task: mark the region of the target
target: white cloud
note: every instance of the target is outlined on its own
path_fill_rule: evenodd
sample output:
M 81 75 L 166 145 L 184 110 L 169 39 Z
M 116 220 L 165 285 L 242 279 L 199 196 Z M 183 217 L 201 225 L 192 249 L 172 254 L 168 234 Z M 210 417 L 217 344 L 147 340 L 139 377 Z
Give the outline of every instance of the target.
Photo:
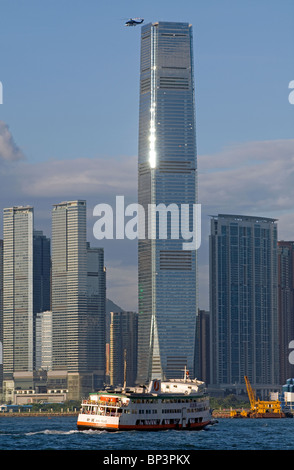
M 209 155 L 199 156 L 198 163 L 200 172 L 199 181 L 199 195 L 200 203 L 217 208 L 221 211 L 226 208 L 230 208 L 234 213 L 255 212 L 259 215 L 271 212 L 283 212 L 287 210 L 292 210 L 294 197 L 294 140 L 252 142 L 227 148 L 215 155 Z
M 96 195 L 130 194 L 132 192 L 136 193 L 137 181 L 137 167 L 136 158 L 122 157 L 118 160 L 98 158 L 82 158 L 71 160 L 52 160 L 45 162 L 31 163 L 25 162 L 13 169 L 13 177 L 18 180 L 20 187 L 20 192 L 27 197 L 49 198 L 53 196 L 65 198 L 74 194 L 82 194 L 91 196 Z
M 273 140 L 267 141 L 242 143 L 230 146 L 215 154 L 198 156 L 199 179 L 199 202 L 202 206 L 202 243 L 199 254 L 199 262 L 200 308 L 207 308 L 208 278 L 207 264 L 208 256 L 209 215 L 221 213 L 241 214 L 274 217 L 278 219 L 279 239 L 294 239 L 294 140 Z M 107 203 L 117 195 L 123 195 L 133 203 L 137 199 L 137 157 L 121 157 L 117 159 L 99 158 L 82 158 L 70 160 L 52 160 L 44 162 L 30 162 L 22 158 L 22 153 L 17 148 L 5 123 L 0 123 L 0 158 L 7 163 L 0 165 L 0 198 L 2 207 L 14 204 L 34 204 L 36 226 L 41 230 L 44 224 L 51 225 L 51 205 L 62 200 L 82 198 L 87 200 L 89 215 L 89 226 L 91 231 L 91 215 L 94 205 L 102 202 Z M 136 301 L 137 278 L 136 245 L 130 245 L 123 251 L 117 241 L 113 241 L 114 245 L 105 247 L 105 258 L 108 268 L 108 297 L 126 309 L 133 309 Z M 119 264 L 113 264 L 116 259 Z
M 202 206 L 203 219 L 202 224 L 202 242 L 199 253 L 200 262 L 199 274 L 200 308 L 208 308 L 208 288 L 207 265 L 209 253 L 208 248 L 208 238 L 210 230 L 209 215 L 216 215 L 220 213 L 273 217 L 278 219 L 278 238 L 286 240 L 294 240 L 294 140 L 274 140 L 272 141 L 251 142 L 227 147 L 217 154 L 209 155 L 199 155 L 198 159 L 199 177 L 199 202 Z
M 0 160 L 7 161 L 11 161 L 20 160 L 24 158 L 24 156 L 22 152 L 15 143 L 11 133 L 8 126 L 4 121 L 0 121 Z

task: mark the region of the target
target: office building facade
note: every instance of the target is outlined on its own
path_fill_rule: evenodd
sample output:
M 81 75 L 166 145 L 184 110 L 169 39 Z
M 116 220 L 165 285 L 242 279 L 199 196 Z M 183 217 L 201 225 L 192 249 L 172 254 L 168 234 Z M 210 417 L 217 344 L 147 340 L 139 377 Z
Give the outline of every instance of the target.
M 183 236 L 182 232 L 175 236 L 173 230 L 177 228 L 177 219 L 170 220 L 166 211 L 166 235 L 159 234 L 157 225 L 155 231 L 147 216 L 150 205 L 157 207 L 162 203 L 166 208 L 175 207 L 180 211 L 184 205 L 190 209 L 197 203 L 197 176 L 196 153 L 192 26 L 186 23 L 159 22 L 143 26 L 141 30 L 140 106 L 139 119 L 138 197 L 138 202 L 144 209 L 144 214 L 139 217 L 138 261 L 138 295 L 139 299 L 138 326 L 138 382 L 143 383 L 153 378 L 166 379 L 183 377 L 185 367 L 193 376 L 195 363 L 195 333 L 197 309 L 196 249 L 183 249 Z M 189 224 L 191 228 L 191 214 L 188 209 Z
M 87 311 L 88 333 L 87 337 L 88 357 L 88 369 L 95 372 L 95 389 L 102 387 L 105 382 L 106 364 L 106 279 L 106 270 L 104 262 L 104 248 L 90 247 L 89 242 L 87 245 Z
M 1 357 L 0 366 L 0 390 L 2 390 L 3 374 L 3 240 L 0 240 L 0 353 Z
M 13 207 L 4 209 L 3 218 L 3 247 L 4 251 L 3 256 L 3 380 L 12 380 L 14 372 L 33 372 L 34 368 L 34 325 L 33 302 L 33 238 L 34 212 L 32 207 L 29 206 L 25 207 Z
M 282 384 L 286 383 L 287 379 L 294 377 L 294 365 L 289 361 L 289 356 L 293 348 L 289 349 L 289 345 L 294 339 L 294 241 L 278 241 L 278 304 L 279 326 L 279 343 L 280 365 L 280 383 Z
M 36 369 L 37 371 L 41 370 L 50 371 L 52 370 L 52 311 L 45 311 L 43 312 L 37 313 L 36 318 Z
M 34 313 L 37 313 L 50 310 L 51 302 L 50 298 L 51 278 L 50 280 L 51 272 L 51 240 L 45 236 L 42 231 L 34 230 L 33 237 L 33 297 Z
M 100 333 L 105 321 L 104 311 L 105 307 L 105 274 L 103 253 L 89 247 L 86 240 L 86 201 L 67 201 L 53 206 L 52 215 L 52 290 L 51 296 L 52 302 L 52 369 L 51 378 L 56 372 L 56 380 L 61 380 L 61 375 L 67 381 L 69 393 L 69 399 L 78 399 L 96 388 L 98 382 L 104 380 L 105 366 L 101 363 L 105 361 L 105 344 L 101 344 L 104 333 Z M 102 360 L 98 355 L 103 354 Z
M 85 337 L 86 331 L 85 321 L 87 312 L 87 268 L 86 223 L 86 201 L 70 201 L 54 205 L 52 213 L 52 305 L 53 337 L 53 370 L 67 370 L 73 372 L 77 372 L 81 370 L 86 370 L 87 365 L 86 358 Z
M 114 386 L 134 386 L 135 384 L 137 373 L 137 346 L 138 316 L 136 312 L 121 311 L 123 312 L 110 312 L 110 335 L 109 356 L 110 384 Z
M 247 216 L 223 214 L 211 218 L 210 249 L 210 300 L 211 322 L 211 383 L 225 389 L 233 389 L 237 387 L 245 388 L 244 378 L 246 374 L 254 388 L 264 393 L 279 382 L 278 320 L 277 287 L 277 224 L 275 219 Z
M 196 335 L 197 355 L 198 359 L 197 364 L 197 378 L 198 378 L 208 384 L 210 383 L 210 312 L 203 310 L 199 310 L 197 318 L 197 337 Z

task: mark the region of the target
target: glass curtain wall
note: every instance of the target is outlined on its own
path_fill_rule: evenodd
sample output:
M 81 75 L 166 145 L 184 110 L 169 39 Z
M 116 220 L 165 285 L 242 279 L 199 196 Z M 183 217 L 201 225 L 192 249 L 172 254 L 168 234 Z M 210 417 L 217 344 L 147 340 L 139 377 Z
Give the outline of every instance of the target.
M 195 327 L 197 307 L 196 250 L 184 250 L 181 226 L 177 238 L 174 234 L 181 219 L 183 203 L 186 206 L 190 229 L 192 225 L 192 206 L 197 203 L 197 175 L 193 67 L 192 26 L 186 23 L 159 22 L 142 27 L 141 36 L 140 112 L 139 125 L 138 202 L 144 209 L 139 222 L 140 231 L 138 250 L 139 281 L 138 354 L 138 382 L 144 382 L 154 378 L 183 378 L 185 368 L 189 370 L 190 376 L 194 374 Z M 158 205 L 162 203 L 167 210 L 157 214 L 156 227 L 152 226 L 148 217 L 148 209 L 150 204 Z M 167 225 L 166 236 L 158 231 L 161 226 L 160 217 L 166 217 Z M 172 217 L 169 208 L 173 208 Z

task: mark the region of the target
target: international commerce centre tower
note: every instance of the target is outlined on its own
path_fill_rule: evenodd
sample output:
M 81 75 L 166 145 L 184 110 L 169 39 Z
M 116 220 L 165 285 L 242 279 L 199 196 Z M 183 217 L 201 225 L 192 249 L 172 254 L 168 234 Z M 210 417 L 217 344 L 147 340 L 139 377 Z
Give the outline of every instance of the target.
M 138 203 L 145 209 L 139 222 L 138 261 L 138 286 L 139 306 L 138 329 L 138 372 L 137 381 L 141 383 L 154 379 L 184 378 L 184 371 L 189 371 L 190 377 L 195 375 L 195 355 L 196 321 L 198 304 L 197 283 L 197 251 L 192 243 L 184 248 L 183 241 L 188 239 L 183 233 L 183 220 L 191 232 L 195 221 L 192 208 L 197 204 L 197 168 L 196 145 L 192 29 L 189 23 L 157 22 L 145 25 L 141 29 L 140 101 L 139 122 L 138 191 Z M 151 228 L 149 207 L 164 207 L 165 211 L 156 211 L 156 226 Z M 165 215 L 166 235 L 161 231 L 164 217 Z

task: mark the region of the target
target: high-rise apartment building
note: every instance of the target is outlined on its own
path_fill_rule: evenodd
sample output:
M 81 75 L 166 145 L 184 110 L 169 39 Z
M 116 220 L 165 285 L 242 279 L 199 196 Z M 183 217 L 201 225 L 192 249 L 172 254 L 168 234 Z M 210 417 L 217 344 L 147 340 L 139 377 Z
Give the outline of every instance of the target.
M 52 360 L 53 372 L 49 375 L 53 378 L 54 372 L 64 373 L 63 380 L 67 380 L 70 398 L 77 399 L 96 388 L 98 382 L 103 380 L 105 371 L 105 343 L 101 344 L 102 338 L 105 334 L 105 274 L 103 253 L 99 250 L 90 248 L 86 240 L 86 202 L 78 200 L 63 202 L 53 206 L 52 217 Z M 103 354 L 102 361 L 99 353 Z
M 275 219 L 259 217 L 236 215 L 219 215 L 211 218 L 210 253 L 210 301 L 211 323 L 211 383 L 224 388 L 245 387 L 244 376 L 247 375 L 255 389 L 265 393 L 279 383 L 278 327 L 277 294 L 277 224 Z
M 285 384 L 288 379 L 294 377 L 294 365 L 289 362 L 289 355 L 292 350 L 289 349 L 290 342 L 294 340 L 294 241 L 278 241 L 278 304 L 279 326 L 279 342 L 280 364 L 280 383 Z
M 102 387 L 105 381 L 106 355 L 106 270 L 104 262 L 104 248 L 90 247 L 90 244 L 87 244 L 87 305 L 88 331 L 87 341 L 88 353 L 88 369 L 95 372 L 95 389 Z
M 3 226 L 3 246 L 4 250 L 3 261 L 3 376 L 4 380 L 12 380 L 14 372 L 33 372 L 34 366 L 34 326 L 33 303 L 33 240 L 34 212 L 32 207 L 29 206 L 25 207 L 13 207 L 4 209 Z
M 208 384 L 210 383 L 210 312 L 203 310 L 199 310 L 197 318 L 197 339 L 196 343 L 197 347 L 197 354 L 198 358 L 197 367 L 197 377 L 201 380 Z
M 36 314 L 36 369 L 37 371 L 41 370 L 52 371 L 52 311 L 44 311 Z
M 34 230 L 33 237 L 33 281 L 34 285 L 33 292 L 34 313 L 37 313 L 50 310 L 51 303 L 50 300 L 50 290 L 51 282 L 50 278 L 51 274 L 51 262 L 50 239 L 45 236 L 42 231 Z
M 44 236 L 42 232 L 34 232 L 34 211 L 32 206 L 19 206 L 4 209 L 3 226 L 3 301 L 2 318 L 3 356 L 3 384 L 4 400 L 12 400 L 14 388 L 33 387 L 37 380 L 36 367 L 36 317 L 39 309 L 50 306 L 50 240 Z
M 86 227 L 86 201 L 70 201 L 54 205 L 52 213 L 52 285 L 53 361 L 53 370 L 66 370 L 72 372 L 87 371 L 87 353 L 86 349 L 87 319 L 87 262 Z
M 2 390 L 3 374 L 3 240 L 0 240 L 0 390 Z
M 177 232 L 177 224 L 180 218 L 170 220 L 166 213 L 161 215 L 167 216 L 167 229 L 166 236 L 157 232 L 155 237 L 151 224 L 148 225 L 148 208 L 153 204 L 157 209 L 160 203 L 168 209 L 176 208 L 184 217 L 183 207 L 190 209 L 197 203 L 197 176 L 196 153 L 192 28 L 188 23 L 159 22 L 143 26 L 141 30 L 140 106 L 139 127 L 138 196 L 138 203 L 144 208 L 145 218 L 139 220 L 138 267 L 139 314 L 138 321 L 138 382 L 143 383 L 153 378 L 182 378 L 186 367 L 193 376 L 195 357 L 195 332 L 197 309 L 196 249 L 183 249 L 183 233 Z M 188 209 L 188 214 L 191 229 L 191 213 Z
M 130 386 L 134 386 L 135 384 L 137 372 L 137 330 L 138 326 L 137 321 L 138 316 L 136 312 L 120 311 L 122 312 L 110 312 L 110 357 L 109 361 L 110 377 L 110 384 L 114 386 L 122 385 Z

